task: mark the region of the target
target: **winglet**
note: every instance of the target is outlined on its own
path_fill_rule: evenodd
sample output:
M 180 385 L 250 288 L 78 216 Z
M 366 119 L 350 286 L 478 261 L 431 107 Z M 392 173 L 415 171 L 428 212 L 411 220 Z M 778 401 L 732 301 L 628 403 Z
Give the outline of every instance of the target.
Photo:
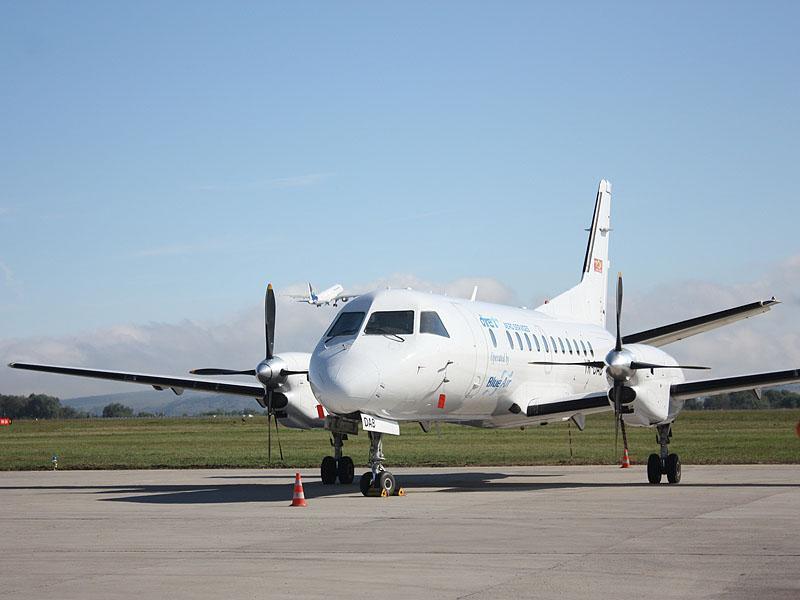
M 470 299 L 470 301 L 474 302 L 476 299 L 478 288 L 478 287 L 479 286 L 475 285 L 472 292 Z

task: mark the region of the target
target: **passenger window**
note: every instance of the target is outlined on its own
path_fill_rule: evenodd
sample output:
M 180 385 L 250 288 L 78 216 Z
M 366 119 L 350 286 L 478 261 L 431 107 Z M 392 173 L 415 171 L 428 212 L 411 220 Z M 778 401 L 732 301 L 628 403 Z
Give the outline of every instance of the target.
M 596 356 L 595 355 L 593 348 L 590 342 L 587 339 L 587 342 L 586 342 L 588 346 L 592 357 Z
M 546 336 L 543 335 L 542 338 L 543 346 L 545 350 L 545 352 L 550 352 Z
M 527 334 L 529 333 L 525 333 L 524 335 L 528 349 L 528 351 L 532 351 L 532 347 L 529 335 Z
M 414 317 L 414 310 L 406 311 L 380 311 L 372 313 L 364 330 L 364 335 L 391 335 L 404 334 L 409 335 L 413 333 Z
M 557 353 L 558 351 L 555 341 L 556 340 L 552 337 L 554 336 L 550 336 L 551 345 L 554 353 Z
M 519 332 L 515 332 L 515 336 L 517 340 L 519 348 L 519 350 L 523 351 L 524 349 L 522 341 L 522 337 L 521 339 Z
M 578 342 L 573 338 L 573 343 L 575 351 L 575 353 L 579 355 L 580 353 L 578 346 Z
M 492 341 L 494 348 L 497 348 L 497 341 L 494 333 L 492 329 L 488 329 L 490 337 Z
M 339 336 L 349 335 L 353 335 L 357 334 L 365 317 L 365 312 L 342 312 L 326 335 L 326 341 L 331 338 Z
M 438 314 L 433 311 L 422 311 L 420 314 L 420 333 L 427 333 L 449 338 L 450 337 Z
M 585 346 L 583 341 L 581 339 L 580 343 L 582 350 L 584 356 L 588 355 L 587 354 L 586 346 Z
M 560 348 L 562 353 L 565 353 L 565 349 L 563 341 L 559 336 L 558 339 L 558 340 Z
M 513 351 L 514 348 L 514 344 L 513 339 L 509 331 L 506 331 L 508 341 L 510 346 Z
M 565 338 L 566 344 L 570 354 L 574 353 L 573 352 L 572 347 L 568 338 Z
M 540 345 L 538 339 L 536 335 L 532 335 L 536 348 L 537 352 L 539 352 L 541 350 Z

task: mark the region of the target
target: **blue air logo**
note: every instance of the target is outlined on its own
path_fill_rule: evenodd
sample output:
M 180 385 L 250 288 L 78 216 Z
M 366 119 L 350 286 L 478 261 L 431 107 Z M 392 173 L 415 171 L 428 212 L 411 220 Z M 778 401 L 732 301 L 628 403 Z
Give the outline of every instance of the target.
M 513 375 L 513 371 L 508 371 L 504 370 L 499 377 L 490 377 L 487 381 L 486 387 L 494 390 L 506 388 L 511 385 Z

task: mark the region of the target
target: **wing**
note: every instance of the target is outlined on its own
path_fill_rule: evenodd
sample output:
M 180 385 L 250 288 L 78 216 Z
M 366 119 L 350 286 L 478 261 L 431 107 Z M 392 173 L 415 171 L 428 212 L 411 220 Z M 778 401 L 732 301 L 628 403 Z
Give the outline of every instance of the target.
M 779 302 L 774 297 L 769 300 L 756 302 L 656 328 L 628 335 L 622 338 L 624 344 L 642 343 L 658 347 L 747 318 L 770 311 L 771 307 Z
M 264 397 L 264 389 L 260 384 L 238 383 L 192 378 L 104 370 L 59 366 L 21 363 L 11 363 L 7 366 L 12 368 L 76 376 L 149 385 L 158 390 L 171 389 L 177 394 L 181 394 L 185 388 L 205 392 L 223 393 L 258 398 Z
M 738 376 L 725 378 L 704 380 L 671 385 L 671 396 L 676 399 L 689 399 L 701 396 L 708 396 L 775 386 L 800 382 L 800 369 Z
M 360 294 L 339 294 L 332 299 L 331 302 L 346 302 L 357 297 Z

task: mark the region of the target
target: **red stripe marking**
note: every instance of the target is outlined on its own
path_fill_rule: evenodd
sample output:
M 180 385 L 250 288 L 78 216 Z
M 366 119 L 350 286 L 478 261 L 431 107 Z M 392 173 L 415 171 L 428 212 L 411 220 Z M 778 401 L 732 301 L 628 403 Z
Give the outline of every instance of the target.
M 440 409 L 444 409 L 446 400 L 446 398 L 445 394 L 441 394 L 439 395 L 438 404 L 438 408 Z
M 318 418 L 320 419 L 324 419 L 325 415 L 324 414 L 324 409 L 322 405 L 320 404 L 317 405 Z

